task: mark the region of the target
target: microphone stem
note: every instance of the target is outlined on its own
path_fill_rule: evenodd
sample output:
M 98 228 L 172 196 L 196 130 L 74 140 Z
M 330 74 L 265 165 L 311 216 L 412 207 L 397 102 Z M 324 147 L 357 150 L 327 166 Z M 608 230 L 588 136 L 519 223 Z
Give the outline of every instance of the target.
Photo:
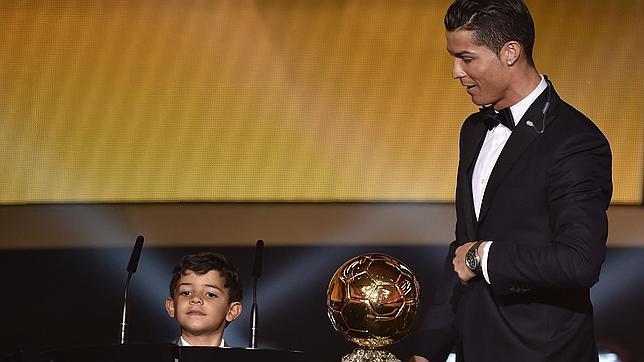
M 257 326 L 258 312 L 258 308 L 256 300 L 256 296 L 257 282 L 258 278 L 254 278 L 253 283 L 253 302 L 251 310 L 251 327 L 250 344 L 250 348 L 257 348 L 257 343 L 256 339 L 257 335 Z
M 128 293 L 129 285 L 132 274 L 133 273 L 128 273 L 128 276 L 126 282 L 124 294 L 124 299 L 122 313 L 121 329 L 120 342 L 121 345 L 126 344 L 127 338 L 126 333 L 127 325 L 126 321 L 127 309 L 127 305 Z

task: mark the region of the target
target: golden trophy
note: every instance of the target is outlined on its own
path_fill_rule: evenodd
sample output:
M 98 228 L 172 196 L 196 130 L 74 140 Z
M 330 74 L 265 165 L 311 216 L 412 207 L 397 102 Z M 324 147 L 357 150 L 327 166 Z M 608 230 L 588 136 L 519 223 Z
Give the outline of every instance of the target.
M 383 349 L 401 340 L 410 330 L 419 306 L 420 286 L 413 273 L 405 264 L 388 255 L 371 253 L 358 256 L 349 260 L 337 269 L 330 281 L 327 293 L 327 313 L 335 329 L 345 338 L 359 346 L 350 354 L 342 357 L 342 362 L 401 362 L 395 356 Z

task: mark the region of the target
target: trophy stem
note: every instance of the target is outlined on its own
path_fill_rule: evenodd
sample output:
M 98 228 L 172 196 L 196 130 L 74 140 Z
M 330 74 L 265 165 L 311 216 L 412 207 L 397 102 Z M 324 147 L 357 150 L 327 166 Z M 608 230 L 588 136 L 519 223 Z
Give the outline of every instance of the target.
M 385 350 L 371 349 L 356 348 L 353 352 L 349 354 L 342 357 L 341 362 L 402 362 L 396 358 L 393 354 Z

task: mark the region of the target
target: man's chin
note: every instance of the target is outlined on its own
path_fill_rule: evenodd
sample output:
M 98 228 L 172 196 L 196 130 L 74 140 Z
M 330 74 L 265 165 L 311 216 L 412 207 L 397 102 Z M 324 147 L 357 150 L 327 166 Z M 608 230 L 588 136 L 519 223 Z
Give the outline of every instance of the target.
M 480 99 L 476 95 L 470 94 L 471 99 L 472 103 L 473 103 L 478 106 L 481 106 Z
M 471 94 L 471 99 L 472 103 L 479 107 L 489 106 L 493 104 L 493 103 L 488 100 L 480 99 L 482 98 L 472 95 Z

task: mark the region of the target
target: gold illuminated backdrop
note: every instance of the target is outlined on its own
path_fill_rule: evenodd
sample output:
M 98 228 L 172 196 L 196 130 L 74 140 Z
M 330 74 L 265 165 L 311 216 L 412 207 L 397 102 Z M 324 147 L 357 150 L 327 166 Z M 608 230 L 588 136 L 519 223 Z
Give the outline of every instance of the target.
M 462 120 L 476 109 L 463 89 L 451 77 L 451 60 L 445 49 L 442 18 L 449 1 L 291 1 L 283 0 L 125 1 L 7 0 L 0 2 L 0 203 L 223 201 L 451 201 L 454 195 L 458 134 Z M 615 203 L 642 203 L 644 170 L 644 48 L 641 41 L 644 1 L 529 1 L 537 27 L 536 61 L 539 71 L 548 74 L 563 97 L 593 119 L 610 139 L 614 155 Z

